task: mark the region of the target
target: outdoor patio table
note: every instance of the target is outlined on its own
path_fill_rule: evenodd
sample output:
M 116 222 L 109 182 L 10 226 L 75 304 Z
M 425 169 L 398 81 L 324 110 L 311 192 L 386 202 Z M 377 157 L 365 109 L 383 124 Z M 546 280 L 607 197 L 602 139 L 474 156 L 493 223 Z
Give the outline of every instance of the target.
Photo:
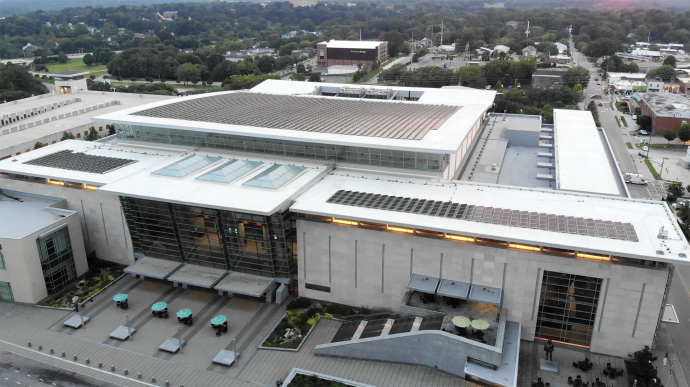
M 187 318 L 191 316 L 192 316 L 192 310 L 187 308 L 183 309 L 181 309 L 181 310 L 177 312 L 177 317 L 182 318 Z
M 596 387 L 606 387 L 606 384 L 605 383 L 600 381 L 601 382 L 597 382 L 596 385 Z
M 127 303 L 128 295 L 126 294 L 121 293 L 114 296 L 113 297 L 113 301 L 116 301 L 116 306 L 119 307 L 123 304 L 125 304 Z
M 218 315 L 211 319 L 211 324 L 213 325 L 217 325 L 226 324 L 227 322 L 227 317 L 224 315 Z
M 153 311 L 159 312 L 164 310 L 167 309 L 167 303 L 163 302 L 158 302 L 154 304 L 153 304 L 151 308 L 152 312 Z
M 467 328 L 471 323 L 470 319 L 464 316 L 456 316 L 452 318 L 452 323 L 456 326 L 460 328 Z
M 479 330 L 483 330 L 489 328 L 489 323 L 486 321 L 481 319 L 471 320 L 471 326 L 476 329 Z

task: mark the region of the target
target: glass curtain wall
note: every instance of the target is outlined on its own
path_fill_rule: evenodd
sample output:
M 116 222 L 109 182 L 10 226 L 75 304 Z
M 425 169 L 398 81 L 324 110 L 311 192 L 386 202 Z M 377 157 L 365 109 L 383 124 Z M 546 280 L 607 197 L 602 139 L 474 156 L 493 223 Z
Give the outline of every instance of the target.
M 36 241 L 48 294 L 52 295 L 57 293 L 64 289 L 77 279 L 75 264 L 67 224 L 57 229 L 48 233 L 39 236 Z
M 0 281 L 0 301 L 14 301 L 10 283 L 6 282 Z
M 124 197 L 120 197 L 121 204 L 130 233 L 135 253 L 139 252 L 147 256 L 181 262 L 183 261 L 180 245 L 172 213 L 172 205 L 162 202 Z
M 220 222 L 220 218 L 215 210 L 203 208 L 181 205 L 173 205 L 175 219 L 185 261 L 202 266 L 212 267 L 222 269 L 229 269 L 223 247 L 221 243 L 222 237 L 221 231 L 223 228 Z
M 132 140 L 210 148 L 274 155 L 325 160 L 335 160 L 340 162 L 408 169 L 440 172 L 444 171 L 448 164 L 448 155 L 393 150 L 313 143 L 296 141 L 291 141 L 244 136 L 141 126 L 117 124 L 116 129 L 119 138 Z
M 120 198 L 133 243 L 135 252 L 140 252 L 147 256 L 185 262 L 198 265 L 241 272 L 274 278 L 288 278 L 296 272 L 296 250 L 295 217 L 291 212 L 277 213 L 269 217 L 265 216 L 182 205 L 165 203 L 125 197 Z
M 546 339 L 579 346 L 589 347 L 592 335 L 602 280 L 597 278 L 555 272 L 545 271 L 543 277 L 535 338 Z

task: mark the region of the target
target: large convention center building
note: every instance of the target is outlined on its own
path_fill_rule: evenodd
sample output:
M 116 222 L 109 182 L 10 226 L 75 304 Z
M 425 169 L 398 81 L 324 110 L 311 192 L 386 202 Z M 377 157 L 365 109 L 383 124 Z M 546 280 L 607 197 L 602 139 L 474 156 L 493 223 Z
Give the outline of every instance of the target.
M 335 303 L 386 310 L 411 316 L 443 316 L 445 305 L 481 307 L 495 333 L 488 343 L 461 350 L 469 360 L 438 368 L 459 375 L 478 373 L 472 367 L 490 366 L 500 370 L 509 355 L 516 371 L 517 340 L 548 339 L 600 353 L 621 356 L 655 342 L 676 264 L 686 264 L 688 244 L 669 207 L 661 201 L 631 199 L 611 155 L 610 146 L 588 112 L 555 110 L 555 125 L 542 125 L 539 117 L 491 114 L 495 92 L 455 88 L 347 87 L 342 85 L 268 80 L 249 91 L 229 91 L 158 101 L 103 114 L 92 119 L 114 124 L 117 134 L 96 142 L 64 141 L 0 161 L 0 189 L 65 199 L 65 210 L 77 211 L 86 250 L 103 259 L 128 265 L 128 274 L 169 281 L 172 286 L 195 287 L 280 301 L 287 291 L 306 297 Z M 424 332 L 409 332 L 316 348 L 322 355 L 390 360 L 394 339 Z M 523 179 L 501 180 L 510 165 L 477 163 L 501 140 L 502 153 L 515 145 L 530 149 L 525 170 L 541 170 Z M 601 172 L 589 187 L 575 161 L 580 156 L 570 148 L 577 142 L 588 143 Z M 14 291 L 15 301 L 23 300 L 18 279 L 1 277 Z M 22 258 L 5 255 L 7 270 Z M 437 331 L 455 343 L 457 336 Z M 376 342 L 376 348 L 352 347 Z M 490 141 L 496 134 L 510 139 Z

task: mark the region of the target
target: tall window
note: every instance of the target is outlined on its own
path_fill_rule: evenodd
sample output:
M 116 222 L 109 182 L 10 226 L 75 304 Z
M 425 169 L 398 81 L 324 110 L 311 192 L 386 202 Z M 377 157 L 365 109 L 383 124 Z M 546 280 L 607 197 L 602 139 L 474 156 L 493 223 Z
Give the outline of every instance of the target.
M 4 282 L 0 281 L 0 301 L 14 301 L 11 289 L 10 283 L 8 282 Z
M 535 337 L 581 346 L 589 347 L 592 334 L 602 279 L 556 272 L 544 271 L 536 331 Z
M 1 245 L 0 247 L 0 269 L 4 269 L 6 268 L 4 258 L 4 256 L 1 249 Z
M 67 224 L 59 228 L 38 237 L 36 241 L 47 290 L 49 295 L 55 294 L 64 289 L 77 279 L 76 270 Z

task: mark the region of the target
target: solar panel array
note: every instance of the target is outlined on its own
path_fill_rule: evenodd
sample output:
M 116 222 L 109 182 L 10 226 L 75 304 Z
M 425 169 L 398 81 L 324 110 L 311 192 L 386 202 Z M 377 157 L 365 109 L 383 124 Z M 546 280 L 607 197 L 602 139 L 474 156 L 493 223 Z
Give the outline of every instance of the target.
M 221 156 L 213 156 L 193 154 L 181 160 L 166 166 L 153 172 L 151 174 L 174 177 L 184 177 L 209 165 L 221 159 Z
M 126 159 L 102 156 L 92 155 L 84 153 L 75 153 L 71 150 L 62 150 L 28 161 L 22 163 L 25 164 L 91 173 L 104 174 L 129 164 L 137 162 L 137 160 Z
M 306 167 L 300 166 L 277 164 L 275 164 L 248 180 L 243 185 L 263 188 L 276 189 L 280 188 L 298 175 L 307 168 Z
M 258 167 L 264 163 L 257 161 L 233 159 L 222 164 L 218 167 L 196 178 L 198 180 L 203 180 L 221 183 L 230 183 Z
M 383 195 L 353 191 L 339 190 L 326 201 L 329 203 L 384 210 L 418 214 L 515 227 L 541 230 L 555 232 L 637 242 L 638 238 L 632 224 L 595 219 L 499 208 L 471 205 L 451 202 Z
M 258 127 L 325 133 L 404 139 L 419 140 L 429 131 L 438 128 L 461 107 L 455 106 L 416 104 L 407 104 L 399 102 L 383 102 L 372 100 L 317 98 L 241 92 L 185 100 L 141 111 L 133 114 L 140 116 Z

